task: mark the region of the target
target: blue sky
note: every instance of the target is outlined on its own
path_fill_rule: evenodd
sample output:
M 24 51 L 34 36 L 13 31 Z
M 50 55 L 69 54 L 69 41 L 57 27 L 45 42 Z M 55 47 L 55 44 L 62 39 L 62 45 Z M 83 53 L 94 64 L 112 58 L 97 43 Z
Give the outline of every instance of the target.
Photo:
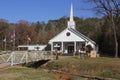
M 67 16 L 68 18 L 70 11 L 70 7 L 71 3 L 73 4 L 74 14 L 74 16 L 81 17 L 81 18 L 96 17 L 96 16 L 93 11 L 80 10 L 82 9 L 80 8 L 89 8 L 93 5 L 82 2 L 85 0 L 0 0 L 0 19 L 5 19 L 9 21 L 7 22 L 14 23 L 20 20 L 25 20 L 31 22 L 43 21 L 46 22 L 49 20 L 59 19 L 60 18 L 64 16 Z

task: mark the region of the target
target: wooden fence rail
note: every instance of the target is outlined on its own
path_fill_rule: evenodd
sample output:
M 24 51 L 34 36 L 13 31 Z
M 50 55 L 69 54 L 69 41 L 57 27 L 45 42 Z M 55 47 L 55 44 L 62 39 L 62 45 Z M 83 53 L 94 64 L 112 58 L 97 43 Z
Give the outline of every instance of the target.
M 13 65 L 18 64 L 31 62 L 41 60 L 53 59 L 53 53 L 49 51 L 50 52 L 46 51 L 12 51 L 11 53 L 7 53 L 3 54 L 0 55 L 0 63 L 10 63 L 8 64 Z

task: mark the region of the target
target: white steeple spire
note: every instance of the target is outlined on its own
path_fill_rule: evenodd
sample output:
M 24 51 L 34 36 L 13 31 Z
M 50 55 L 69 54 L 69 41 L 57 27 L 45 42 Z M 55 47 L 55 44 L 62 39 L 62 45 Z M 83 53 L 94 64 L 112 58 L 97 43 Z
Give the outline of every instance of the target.
M 68 28 L 72 28 L 75 29 L 75 23 L 73 17 L 73 7 L 71 3 L 70 15 L 70 20 L 68 22 Z
M 71 5 L 70 16 L 70 21 L 73 21 L 73 7 L 71 3 Z

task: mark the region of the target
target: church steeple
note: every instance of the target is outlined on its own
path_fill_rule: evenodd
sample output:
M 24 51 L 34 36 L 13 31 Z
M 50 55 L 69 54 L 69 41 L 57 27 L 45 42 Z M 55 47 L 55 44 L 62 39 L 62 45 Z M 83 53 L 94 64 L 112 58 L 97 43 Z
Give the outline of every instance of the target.
M 70 20 L 68 22 L 68 28 L 72 28 L 75 29 L 75 23 L 73 17 L 73 7 L 71 3 L 70 15 Z
M 70 16 L 70 21 L 73 21 L 73 7 L 71 3 L 71 5 Z

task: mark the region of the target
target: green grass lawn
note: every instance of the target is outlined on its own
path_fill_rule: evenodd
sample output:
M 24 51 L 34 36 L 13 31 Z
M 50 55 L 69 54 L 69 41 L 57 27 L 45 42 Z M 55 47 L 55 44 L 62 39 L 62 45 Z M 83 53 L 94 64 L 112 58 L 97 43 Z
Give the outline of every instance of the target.
M 36 68 L 30 68 L 23 66 L 20 65 L 12 66 L 1 71 L 0 72 L 0 80 L 56 80 L 52 73 L 45 71 L 45 69 L 48 70 L 57 70 L 63 72 L 63 76 L 64 74 L 70 77 L 72 77 L 73 80 L 79 80 L 78 78 L 82 75 L 99 76 L 101 77 L 112 78 L 120 79 L 120 59 L 118 58 L 108 58 L 104 57 L 96 58 L 88 58 L 83 60 L 78 57 L 63 57 L 65 58 L 61 58 L 58 60 L 53 60 L 48 62 L 47 65 L 41 66 L 40 67 L 35 69 Z M 61 78 L 60 80 L 62 80 Z

